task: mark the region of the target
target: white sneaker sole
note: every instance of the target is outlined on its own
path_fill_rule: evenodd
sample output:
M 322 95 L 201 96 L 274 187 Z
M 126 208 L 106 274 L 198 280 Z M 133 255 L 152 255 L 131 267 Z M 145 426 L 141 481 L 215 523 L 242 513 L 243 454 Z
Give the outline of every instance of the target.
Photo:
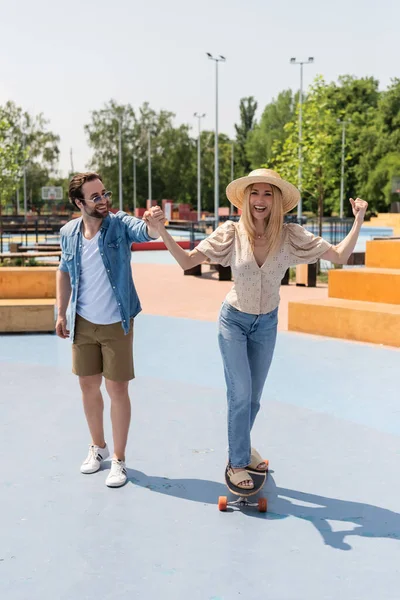
M 125 481 L 119 482 L 107 482 L 107 479 L 106 482 L 106 486 L 112 488 L 116 488 L 124 486 L 127 482 L 127 479 L 123 480 Z
M 99 464 L 99 465 L 96 469 L 92 470 L 84 470 L 83 471 L 84 467 L 81 467 L 80 472 L 83 474 L 93 474 L 97 472 L 101 469 L 101 464 Z

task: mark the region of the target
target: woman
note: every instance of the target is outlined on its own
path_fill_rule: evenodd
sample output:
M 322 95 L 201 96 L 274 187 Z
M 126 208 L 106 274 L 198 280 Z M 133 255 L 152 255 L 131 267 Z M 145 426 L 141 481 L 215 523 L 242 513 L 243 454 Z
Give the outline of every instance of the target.
M 224 266 L 231 266 L 235 284 L 228 294 L 220 311 L 218 340 L 223 362 L 227 389 L 229 458 L 227 474 L 233 485 L 240 489 L 251 489 L 254 485 L 251 475 L 252 470 L 264 471 L 267 467 L 260 454 L 251 446 L 250 433 L 260 406 L 260 399 L 272 359 L 276 341 L 280 283 L 288 267 L 299 264 L 312 263 L 321 258 L 337 264 L 346 264 L 356 244 L 367 206 L 366 201 L 350 199 L 355 219 L 352 229 L 345 239 L 335 247 L 320 237 L 316 237 L 299 225 L 283 222 L 283 216 L 298 205 L 300 197 L 299 191 L 275 172 L 267 169 L 257 169 L 245 177 L 233 181 L 227 186 L 226 194 L 231 203 L 243 211 L 239 222 L 226 221 L 189 253 L 183 250 L 165 230 L 162 210 L 153 210 L 153 217 L 146 215 L 145 219 L 158 228 L 161 236 L 168 249 L 184 270 L 190 269 L 208 259 Z

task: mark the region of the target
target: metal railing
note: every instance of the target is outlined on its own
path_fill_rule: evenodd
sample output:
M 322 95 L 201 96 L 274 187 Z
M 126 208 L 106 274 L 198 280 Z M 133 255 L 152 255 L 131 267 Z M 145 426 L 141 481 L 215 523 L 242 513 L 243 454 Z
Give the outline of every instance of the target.
M 13 238 L 19 238 L 20 242 L 28 246 L 28 235 L 31 239 L 33 235 L 37 244 L 40 236 L 46 243 L 49 236 L 53 236 L 58 234 L 61 228 L 69 219 L 65 216 L 30 217 L 25 221 L 24 216 L 12 216 L 4 215 L 2 218 L 2 223 L 0 231 L 0 252 L 3 252 L 4 241 L 9 241 Z
M 348 218 L 344 218 L 342 219 L 334 217 L 324 218 L 322 222 L 322 229 L 321 236 L 329 242 L 336 245 L 346 237 L 350 231 L 354 223 L 354 219 Z M 308 219 L 305 225 L 305 228 L 312 233 L 317 236 L 320 234 L 320 225 L 318 219 Z
M 11 236 L 19 236 L 21 242 L 28 246 L 28 237 L 33 235 L 37 244 L 40 235 L 46 242 L 48 237 L 58 234 L 61 227 L 70 219 L 66 217 L 54 216 L 30 218 L 27 222 L 24 217 L 12 216 L 2 216 L 2 228 L 0 232 L 0 251 L 3 252 L 3 240 L 9 240 Z M 322 236 L 332 244 L 336 244 L 346 237 L 352 227 L 353 219 L 342 219 L 334 217 L 323 218 L 322 229 Z M 215 223 L 214 218 L 197 221 L 189 221 L 168 225 L 168 230 L 185 231 L 189 232 L 190 249 L 194 249 L 196 240 L 206 236 Z M 315 235 L 319 235 L 319 222 L 317 218 L 309 219 L 302 216 L 300 224 Z M 235 215 L 220 217 L 221 224 L 227 220 L 238 221 L 241 216 Z M 285 222 L 298 223 L 297 215 L 285 215 Z

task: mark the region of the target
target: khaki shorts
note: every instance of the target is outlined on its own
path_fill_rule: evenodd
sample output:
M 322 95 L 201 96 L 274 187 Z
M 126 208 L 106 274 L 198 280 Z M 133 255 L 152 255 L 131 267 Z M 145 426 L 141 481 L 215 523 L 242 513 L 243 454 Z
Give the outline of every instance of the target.
M 125 334 L 120 322 L 108 325 L 95 325 L 77 314 L 76 317 L 74 341 L 72 345 L 72 372 L 80 377 L 101 374 L 107 379 L 114 381 L 127 381 L 134 379 L 133 350 L 133 320 L 132 318 L 129 334 Z

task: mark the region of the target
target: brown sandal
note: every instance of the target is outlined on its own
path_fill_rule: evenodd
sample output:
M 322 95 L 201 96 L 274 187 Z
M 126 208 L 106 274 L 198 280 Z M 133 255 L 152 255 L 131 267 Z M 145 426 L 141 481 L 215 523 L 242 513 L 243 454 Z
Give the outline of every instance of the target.
M 266 462 L 258 452 L 253 448 L 251 448 L 251 461 L 247 468 L 256 471 L 260 472 L 264 472 L 268 470 L 268 465 Z M 266 464 L 265 468 L 258 468 L 260 464 Z
M 232 485 L 244 490 L 250 490 L 254 487 L 254 483 L 252 478 L 250 474 L 244 469 L 238 472 L 233 472 L 232 467 L 228 467 L 227 474 Z M 251 481 L 252 485 L 246 486 L 240 485 L 247 481 Z

